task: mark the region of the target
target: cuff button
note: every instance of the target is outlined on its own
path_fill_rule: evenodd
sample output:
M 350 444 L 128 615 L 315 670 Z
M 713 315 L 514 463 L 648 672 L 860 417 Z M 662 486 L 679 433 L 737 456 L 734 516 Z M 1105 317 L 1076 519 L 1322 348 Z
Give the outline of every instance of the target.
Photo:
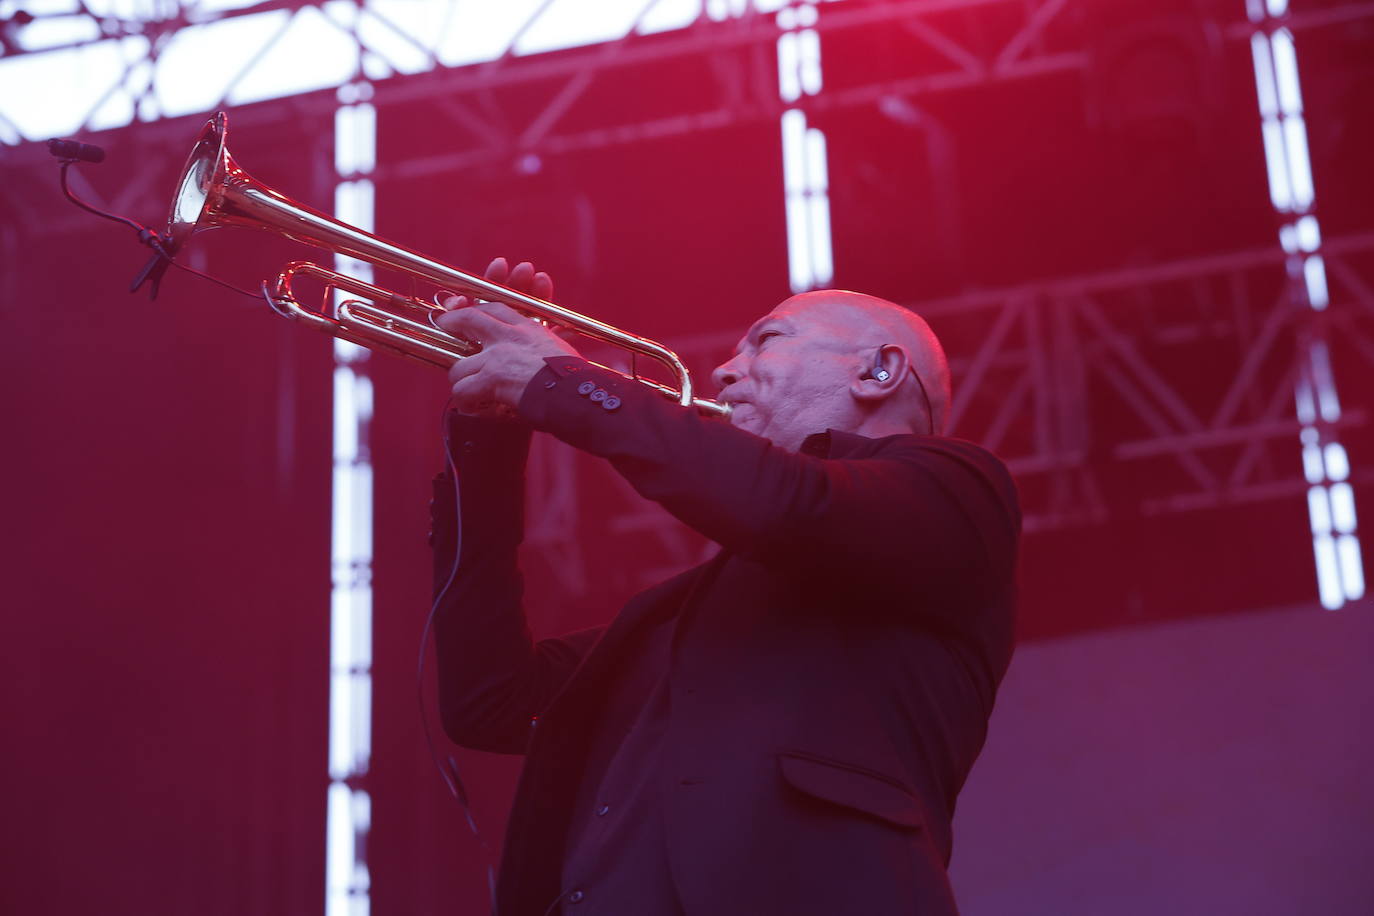
M 610 411 L 616 410 L 621 404 L 621 400 L 613 395 L 606 397 L 602 404 L 603 409 Z
M 579 385 L 577 390 L 580 395 L 587 396 L 596 390 L 595 382 L 590 381 L 585 381 Z
M 598 388 L 590 394 L 590 400 L 594 402 L 604 402 L 608 397 L 608 392 L 604 389 Z

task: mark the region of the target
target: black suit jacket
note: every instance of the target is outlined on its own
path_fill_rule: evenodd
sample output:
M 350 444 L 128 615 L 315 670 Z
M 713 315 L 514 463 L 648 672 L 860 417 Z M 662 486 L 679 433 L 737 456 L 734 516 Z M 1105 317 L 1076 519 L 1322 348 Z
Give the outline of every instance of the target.
M 436 481 L 434 530 L 440 705 L 446 731 L 460 746 L 527 755 L 507 832 L 497 892 L 500 916 L 541 916 L 558 894 L 563 838 L 608 677 L 638 626 L 692 607 L 692 621 L 675 640 L 671 672 L 671 713 L 663 759 L 667 855 L 686 912 L 721 916 L 951 913 L 956 910 L 946 876 L 955 799 L 981 747 L 997 686 L 1010 659 L 1019 514 L 1014 486 L 1002 463 L 973 444 L 937 437 L 897 436 L 874 440 L 835 431 L 810 439 L 800 455 L 784 452 L 758 437 L 676 406 L 644 387 L 577 359 L 554 359 L 529 385 L 519 408 L 525 423 L 608 460 L 644 495 L 723 547 L 716 559 L 634 597 L 608 626 L 534 642 L 526 625 L 515 553 L 521 538 L 526 427 L 454 417 L 449 431 L 461 489 L 459 524 L 450 474 Z

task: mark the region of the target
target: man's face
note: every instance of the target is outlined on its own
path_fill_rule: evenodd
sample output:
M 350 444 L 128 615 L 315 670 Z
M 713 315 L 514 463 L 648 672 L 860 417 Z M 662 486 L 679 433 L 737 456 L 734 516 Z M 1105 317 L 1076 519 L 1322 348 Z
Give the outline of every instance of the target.
M 807 436 L 831 428 L 846 429 L 855 406 L 848 387 L 861 372 L 861 360 L 856 353 L 854 319 L 840 309 L 788 299 L 753 325 L 737 346 L 735 355 L 713 372 L 712 378 L 720 387 L 719 398 L 732 404 L 731 424 L 761 436 L 790 451 L 797 451 Z

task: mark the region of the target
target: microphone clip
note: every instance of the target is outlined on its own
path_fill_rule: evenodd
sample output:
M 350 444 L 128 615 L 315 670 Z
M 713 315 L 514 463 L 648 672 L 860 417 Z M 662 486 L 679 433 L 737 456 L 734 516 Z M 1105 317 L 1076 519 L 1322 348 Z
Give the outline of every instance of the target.
M 130 294 L 136 292 L 148 281 L 149 285 L 149 300 L 156 300 L 162 279 L 171 263 L 171 259 L 165 254 L 161 246 L 162 238 L 150 230 L 144 229 L 140 234 L 140 240 L 153 249 L 153 253 L 131 282 L 129 289 Z M 145 239 L 144 235 L 151 236 Z

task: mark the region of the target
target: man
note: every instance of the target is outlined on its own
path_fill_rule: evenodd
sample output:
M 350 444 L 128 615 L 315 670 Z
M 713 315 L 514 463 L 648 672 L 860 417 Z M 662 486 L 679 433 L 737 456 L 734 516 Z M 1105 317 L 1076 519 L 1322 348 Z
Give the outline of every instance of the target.
M 714 378 L 734 410 L 728 423 L 701 417 L 633 381 L 583 362 L 567 342 L 503 305 L 451 299 L 439 326 L 485 347 L 450 370 L 456 412 L 448 431 L 453 468 L 435 486 L 436 628 L 441 711 L 447 733 L 460 745 L 527 756 L 508 828 L 497 894 L 500 916 L 538 916 L 551 912 L 711 916 L 956 913 L 946 873 L 955 798 L 983 742 L 993 697 L 1011 655 L 1015 551 L 1021 525 L 1014 486 L 1003 465 L 977 446 L 940 436 L 950 405 L 948 372 L 940 345 L 923 320 L 891 303 L 842 290 L 792 296 L 755 324 Z M 608 626 L 533 643 L 521 607 L 516 548 L 521 538 L 524 454 L 533 428 L 608 460 L 637 490 L 722 547 L 715 559 L 635 597 Z M 487 271 L 491 279 L 548 299 L 552 284 L 526 263 L 511 272 L 500 258 Z M 464 415 L 507 412 L 516 422 Z

